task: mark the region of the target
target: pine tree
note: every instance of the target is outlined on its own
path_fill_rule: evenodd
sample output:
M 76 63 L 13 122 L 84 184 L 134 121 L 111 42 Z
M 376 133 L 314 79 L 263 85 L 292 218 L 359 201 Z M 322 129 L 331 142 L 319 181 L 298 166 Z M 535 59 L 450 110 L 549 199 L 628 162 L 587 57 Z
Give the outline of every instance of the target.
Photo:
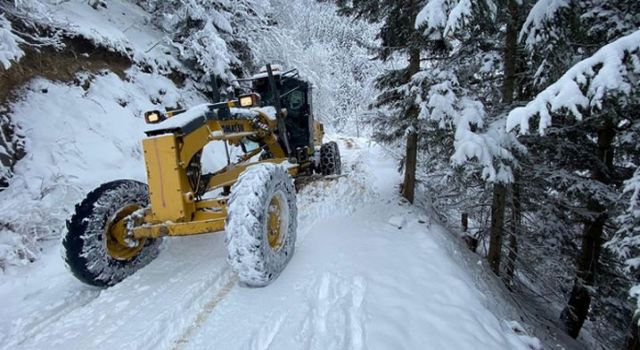
M 397 52 L 409 56 L 407 68 L 389 72 L 379 77 L 377 87 L 382 91 L 373 107 L 380 109 L 373 121 L 376 126 L 375 138 L 385 142 L 397 142 L 408 128 L 416 128 L 422 136 L 421 149 L 427 175 L 433 170 L 448 173 L 443 181 L 427 184 L 454 190 L 456 198 L 470 193 L 469 188 L 481 188 L 489 181 L 496 193 L 492 218 L 492 241 L 489 259 L 495 272 L 499 273 L 504 225 L 504 209 L 508 185 L 512 180 L 511 167 L 514 161 L 511 149 L 521 149 L 513 136 L 503 132 L 504 114 L 499 113 L 512 101 L 515 94 L 517 58 L 516 53 L 518 24 L 510 20 L 519 16 L 501 15 L 493 1 L 452 1 L 433 0 L 420 2 L 368 1 L 338 1 L 343 14 L 362 16 L 372 21 L 381 20 L 383 24 L 380 33 L 381 45 L 377 56 L 385 60 Z M 469 201 L 458 201 L 468 208 L 482 206 L 477 200 L 487 201 L 487 196 L 472 196 Z M 509 36 L 504 36 L 499 29 L 501 23 L 511 22 Z M 499 4 L 518 13 L 515 2 L 506 1 Z M 434 204 L 452 210 L 451 205 L 435 198 Z M 416 27 L 407 27 L 407 19 L 416 18 Z M 508 61 L 506 74 L 495 73 Z M 413 10 L 416 5 L 421 5 L 419 13 Z M 483 217 L 484 213 L 478 213 L 472 219 Z M 420 53 L 424 58 L 420 66 Z M 443 193 L 437 189 L 430 193 Z M 449 172 L 452 166 L 457 169 Z
M 606 227 L 611 225 L 618 196 L 616 186 L 626 177 L 630 176 L 629 164 L 638 164 L 636 146 L 630 148 L 619 142 L 637 134 L 634 128 L 619 128 L 620 124 L 636 125 L 636 115 L 632 111 L 638 104 L 638 85 L 635 75 L 638 68 L 638 49 L 640 32 L 636 32 L 613 42 L 572 67 L 556 82 L 548 87 L 525 107 L 513 110 L 509 115 L 508 130 L 518 124 L 523 132 L 527 132 L 531 115 L 539 115 L 538 130 L 543 136 L 550 128 L 552 116 L 561 116 L 555 119 L 561 125 L 553 130 L 552 137 L 563 136 L 563 145 L 578 150 L 576 162 L 564 160 L 558 161 L 551 157 L 547 159 L 555 168 L 556 184 L 547 183 L 544 188 L 558 188 L 568 195 L 567 203 L 573 206 L 574 221 L 582 221 L 581 248 L 576 268 L 576 273 L 568 304 L 562 314 L 562 319 L 569 334 L 576 337 L 581 329 L 591 305 L 592 294 L 597 272 L 602 266 L 599 262 L 603 243 L 607 236 Z M 581 124 L 572 126 L 568 115 L 574 116 Z M 547 148 L 547 154 L 553 149 Z
M 406 58 L 405 64 L 402 68 L 386 72 L 377 78 L 376 86 L 381 92 L 373 106 L 380 110 L 372 121 L 375 125 L 374 138 L 383 141 L 396 141 L 402 137 L 406 129 L 416 125 L 419 109 L 415 101 L 415 93 L 408 88 L 412 78 L 420 69 L 421 50 L 423 42 L 419 33 L 414 27 L 414 23 L 423 0 L 410 0 L 394 1 L 388 0 L 360 1 L 336 0 L 340 14 L 382 24 L 376 37 L 380 40 L 380 47 L 375 49 L 376 58 L 384 61 L 399 56 Z

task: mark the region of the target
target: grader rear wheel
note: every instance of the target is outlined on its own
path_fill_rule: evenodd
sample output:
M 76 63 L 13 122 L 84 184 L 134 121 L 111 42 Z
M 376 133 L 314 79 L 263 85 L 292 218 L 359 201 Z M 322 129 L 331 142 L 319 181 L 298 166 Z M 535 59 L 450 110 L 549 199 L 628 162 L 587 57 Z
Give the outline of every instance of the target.
M 157 256 L 161 239 L 150 239 L 134 241 L 127 237 L 126 218 L 139 209 L 148 206 L 148 190 L 146 184 L 131 180 L 119 180 L 103 184 L 91 192 L 87 196 L 80 204 L 76 205 L 75 213 L 67 223 L 67 232 L 63 240 L 63 257 L 68 267 L 75 276 L 84 283 L 101 287 L 111 286 L 119 282 L 147 264 Z
M 264 287 L 277 278 L 289 262 L 294 252 L 297 226 L 297 211 L 294 185 L 286 169 L 282 166 L 269 163 L 264 163 L 251 167 L 243 172 L 231 190 L 225 227 L 228 262 L 237 273 L 241 282 L 250 287 Z
M 332 141 L 322 145 L 320 151 L 320 159 L 319 172 L 323 175 L 340 175 L 342 169 L 341 158 L 338 146 L 336 142 Z

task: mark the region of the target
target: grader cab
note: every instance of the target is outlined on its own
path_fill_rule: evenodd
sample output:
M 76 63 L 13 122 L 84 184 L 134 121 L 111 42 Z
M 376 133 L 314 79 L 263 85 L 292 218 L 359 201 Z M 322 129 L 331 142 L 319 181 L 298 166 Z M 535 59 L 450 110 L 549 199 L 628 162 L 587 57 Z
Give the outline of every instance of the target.
M 238 273 L 240 281 L 249 286 L 265 286 L 275 279 L 288 263 L 294 253 L 297 225 L 297 211 L 293 178 L 317 174 L 332 175 L 341 173 L 340 155 L 336 142 L 322 143 L 322 125 L 313 119 L 310 84 L 299 78 L 297 70 L 281 71 L 268 65 L 265 70 L 243 82 L 249 82 L 253 91 L 228 101 L 200 105 L 189 109 L 168 112 L 152 111 L 145 113 L 147 137 L 142 140 L 147 176 L 147 184 L 132 180 L 117 180 L 103 184 L 91 192 L 76 207 L 74 215 L 67 221 L 67 231 L 63 240 L 64 258 L 72 273 L 83 282 L 97 286 L 109 286 L 117 283 L 147 264 L 157 256 L 160 240 L 167 236 L 186 236 L 225 231 L 229 265 Z M 205 146 L 211 142 L 224 142 L 229 164 L 215 172 L 204 173 L 201 160 Z M 244 152 L 236 162 L 231 162 L 228 152 L 229 146 L 239 147 Z M 249 150 L 248 144 L 257 146 Z

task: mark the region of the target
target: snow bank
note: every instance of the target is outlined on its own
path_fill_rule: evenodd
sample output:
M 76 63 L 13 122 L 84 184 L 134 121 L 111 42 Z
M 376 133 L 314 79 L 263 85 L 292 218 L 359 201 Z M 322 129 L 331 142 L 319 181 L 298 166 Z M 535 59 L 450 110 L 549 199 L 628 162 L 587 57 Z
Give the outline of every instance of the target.
M 17 12 L 27 16 L 39 25 L 61 31 L 68 37 L 80 37 L 90 40 L 94 44 L 122 54 L 137 63 L 148 65 L 159 71 L 167 72 L 172 68 L 181 68 L 182 64 L 175 58 L 177 51 L 166 42 L 164 33 L 151 24 L 151 15 L 130 1 L 120 0 L 111 0 L 106 3 L 106 7 L 99 7 L 95 9 L 84 0 L 71 0 L 62 2 L 55 0 L 41 0 L 36 4 L 16 2 Z
M 179 90 L 169 79 L 158 75 L 143 73 L 134 69 L 129 71 L 127 80 L 123 81 L 116 75 L 106 71 L 95 77 L 84 74 L 79 75 L 77 84 L 56 83 L 42 79 L 35 80 L 25 88 L 22 99 L 10 106 L 12 120 L 21 128 L 26 139 L 26 157 L 16 164 L 13 177 L 7 189 L 0 193 L 0 220 L 3 224 L 0 236 L 4 237 L 0 244 L 0 262 L 7 264 L 22 264 L 38 256 L 36 241 L 57 238 L 64 227 L 64 222 L 70 215 L 74 205 L 89 191 L 101 183 L 120 178 L 127 178 L 145 181 L 146 177 L 140 143 L 145 125 L 142 115 L 145 110 L 159 109 L 165 106 L 190 105 L 203 102 L 202 97 L 189 85 Z M 85 83 L 91 83 L 87 91 L 82 87 Z

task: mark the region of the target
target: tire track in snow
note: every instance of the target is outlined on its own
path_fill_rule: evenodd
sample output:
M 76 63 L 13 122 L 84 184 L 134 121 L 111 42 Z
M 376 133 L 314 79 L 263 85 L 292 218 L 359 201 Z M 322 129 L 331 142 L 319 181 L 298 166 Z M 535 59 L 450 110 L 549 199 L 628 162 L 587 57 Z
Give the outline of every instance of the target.
M 34 336 L 57 322 L 73 310 L 81 308 L 88 304 L 98 297 L 99 297 L 99 292 L 94 293 L 88 293 L 86 296 L 81 294 L 77 296 L 78 299 L 67 303 L 63 303 L 57 306 L 53 307 L 50 313 L 42 317 L 34 317 L 26 321 L 18 320 L 18 322 L 24 322 L 24 325 L 20 325 L 15 328 L 19 331 L 14 331 L 21 335 L 18 339 L 3 346 L 2 349 L 12 349 L 13 347 L 22 345 Z
M 215 308 L 231 291 L 237 284 L 238 280 L 238 276 L 234 273 L 231 273 L 229 268 L 228 272 L 232 274 L 229 281 L 216 293 L 212 299 L 207 302 L 196 316 L 193 322 L 183 333 L 175 343 L 171 350 L 179 350 L 187 344 L 188 344 L 194 332 L 199 329 L 208 318 Z
M 296 246 L 303 245 L 308 233 L 315 224 L 320 221 L 328 215 L 325 213 L 318 213 L 319 209 L 323 208 L 322 203 L 328 202 L 331 198 L 324 198 L 315 194 L 302 190 L 298 197 L 298 205 L 302 205 L 301 211 L 303 214 L 299 219 L 298 227 L 304 227 L 306 228 L 298 232 L 298 239 Z M 203 306 L 202 310 L 197 314 L 194 321 L 182 334 L 174 344 L 171 350 L 180 350 L 189 343 L 191 338 L 196 331 L 201 328 L 215 308 L 231 291 L 237 285 L 238 277 L 234 273 L 230 280 L 220 289 L 217 292 L 213 298 Z M 279 329 L 279 326 L 262 331 L 253 338 L 252 349 L 267 349 L 273 340 Z M 326 183 L 326 180 L 320 180 L 316 183 L 307 186 L 315 189 L 319 186 L 326 188 L 336 187 L 333 183 Z M 287 315 L 282 315 L 275 324 L 281 325 Z M 224 273 L 232 271 L 230 269 Z M 345 178 L 349 176 L 346 173 Z
M 273 341 L 280 330 L 284 321 L 287 317 L 289 313 L 284 313 L 272 324 L 268 323 L 262 328 L 256 334 L 252 336 L 250 348 L 253 350 L 265 350 L 269 349 L 273 342 Z
M 194 321 L 182 334 L 174 344 L 171 350 L 180 350 L 189 343 L 191 338 L 196 331 L 201 328 L 215 308 L 231 291 L 237 285 L 238 279 L 237 274 L 233 274 L 232 278 L 220 289 L 210 301 L 206 303 L 202 309 L 196 316 Z M 315 224 L 328 215 L 315 215 L 318 208 L 313 206 L 318 203 L 309 204 L 309 199 L 317 196 L 301 191 L 298 202 L 298 206 L 302 203 L 303 209 L 301 210 L 303 214 L 299 221 L 298 227 L 306 227 L 300 232 L 298 232 L 298 240 L 295 246 L 302 246 L 308 233 Z M 282 315 L 276 323 L 276 327 L 270 327 L 269 329 L 263 330 L 257 335 L 253 337 L 252 345 L 252 349 L 267 349 L 273 340 L 286 316 Z M 328 198 L 321 198 L 318 202 L 326 202 Z M 334 184 L 326 184 L 325 182 L 324 187 L 330 187 Z M 310 184 L 309 187 L 317 186 L 319 184 Z M 324 180 L 319 180 L 320 184 Z M 308 211 L 311 213 L 304 213 Z
M 306 343 L 305 349 L 327 348 L 336 349 L 353 349 L 358 350 L 364 348 L 365 331 L 364 324 L 365 324 L 363 307 L 366 291 L 366 283 L 362 277 L 346 278 L 334 273 L 326 272 L 307 289 L 307 298 L 308 310 L 305 318 L 302 322 L 299 333 Z

